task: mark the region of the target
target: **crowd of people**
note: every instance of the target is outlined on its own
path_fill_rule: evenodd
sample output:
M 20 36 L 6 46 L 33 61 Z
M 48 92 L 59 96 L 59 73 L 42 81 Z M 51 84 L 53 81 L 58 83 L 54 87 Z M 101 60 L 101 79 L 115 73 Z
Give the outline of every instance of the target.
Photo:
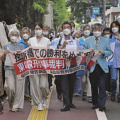
M 92 109 L 97 109 L 98 107 L 101 112 L 107 109 L 105 105 L 108 94 L 111 98 L 111 102 L 116 100 L 116 93 L 117 95 L 117 100 L 119 104 L 120 102 L 120 56 L 119 52 L 120 46 L 119 48 L 120 42 L 120 25 L 118 21 L 111 22 L 110 28 L 104 27 L 101 23 L 97 23 L 92 26 L 90 26 L 87 24 L 77 30 L 75 26 L 74 22 L 65 21 L 62 25 L 58 27 L 58 30 L 56 36 L 53 31 L 54 30 L 50 30 L 49 26 L 44 26 L 40 23 L 36 23 L 34 30 L 34 35 L 32 35 L 31 29 L 27 27 L 22 28 L 21 34 L 18 29 L 11 29 L 8 34 L 9 38 L 9 43 L 0 46 L 2 51 L 0 57 L 1 61 L 0 62 L 4 61 L 4 66 L 5 80 L 0 77 L 0 113 L 3 109 L 3 97 L 5 93 L 8 98 L 9 107 L 12 112 L 16 112 L 20 109 L 23 109 L 24 105 L 24 99 L 27 98 L 31 99 L 31 105 L 38 105 L 38 111 L 42 111 L 46 107 L 48 96 L 50 90 L 53 86 L 52 77 L 56 78 L 54 82 L 56 86 L 57 97 L 58 101 L 63 99 L 63 106 L 60 110 L 63 112 L 68 111 L 73 108 L 77 108 L 73 102 L 73 96 L 78 96 L 82 95 L 82 100 L 84 101 L 88 100 L 89 103 L 92 103 Z M 80 70 L 72 74 L 60 75 L 53 76 L 50 74 L 31 75 L 22 80 L 18 80 L 13 64 L 10 57 L 9 52 L 13 51 L 20 52 L 25 49 L 31 46 L 37 47 L 41 47 L 53 49 L 69 49 L 72 41 L 72 50 L 88 50 L 92 51 L 99 50 L 99 55 L 95 63 L 89 72 L 87 69 L 86 71 Z M 70 61 L 70 68 L 76 66 L 77 61 L 77 57 L 69 58 L 69 56 L 66 60 L 66 64 Z M 119 90 L 117 93 L 117 81 L 119 77 Z

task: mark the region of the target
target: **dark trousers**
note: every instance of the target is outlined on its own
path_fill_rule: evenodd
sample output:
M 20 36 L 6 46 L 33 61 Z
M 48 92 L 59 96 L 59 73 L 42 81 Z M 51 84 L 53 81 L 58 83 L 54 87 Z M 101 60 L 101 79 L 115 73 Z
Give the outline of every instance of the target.
M 106 73 L 104 73 L 104 72 L 98 64 L 96 64 L 96 66 L 93 72 L 91 73 L 90 74 L 90 80 L 92 92 L 92 97 L 93 105 L 96 105 L 101 106 L 105 105 L 106 99 L 107 98 L 105 86 L 106 78 Z
M 106 83 L 105 88 L 106 86 L 106 91 L 110 92 L 110 72 L 106 74 Z
M 48 74 L 48 79 L 49 89 L 52 85 L 52 77 L 54 77 L 50 74 Z
M 57 75 L 56 77 L 55 75 L 55 82 L 57 94 L 61 94 L 62 93 L 61 86 L 61 75 Z
M 71 73 L 73 74 L 63 75 L 61 77 L 61 85 L 63 97 L 63 104 L 64 106 L 68 106 L 68 105 L 72 104 L 73 95 L 74 91 L 74 86 L 76 78 L 76 73 Z

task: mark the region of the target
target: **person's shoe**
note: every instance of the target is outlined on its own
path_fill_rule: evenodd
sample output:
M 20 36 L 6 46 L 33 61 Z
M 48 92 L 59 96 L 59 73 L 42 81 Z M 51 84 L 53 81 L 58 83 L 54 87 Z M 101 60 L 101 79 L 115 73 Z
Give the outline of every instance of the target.
M 76 108 L 77 107 L 73 104 L 69 104 L 71 105 L 68 107 L 72 108 Z
M 88 98 L 88 102 L 91 103 L 92 103 L 92 97 L 90 95 Z
M 66 106 L 62 106 L 64 107 L 62 108 L 61 109 L 62 112 L 66 111 L 70 111 L 70 107 Z
M 40 103 L 38 106 L 38 111 L 42 111 L 43 109 L 43 105 Z
M 115 101 L 115 94 L 113 92 L 111 95 L 111 101 Z
M 62 94 L 58 94 L 57 97 L 58 100 L 62 100 Z
M 45 100 L 47 99 L 43 100 L 43 107 L 46 107 L 47 105 L 47 100 Z
M 86 101 L 86 94 L 88 93 L 84 92 L 83 91 L 82 100 L 82 101 Z
M 99 111 L 105 111 L 106 109 L 106 107 L 105 106 L 101 106 L 100 108 L 99 106 Z
M 120 98 L 117 98 L 118 102 L 119 104 L 120 102 Z
M 16 108 L 12 108 L 11 112 L 12 111 L 13 112 L 17 112 L 19 110 Z
M 93 105 L 91 109 L 97 109 L 99 107 L 97 105 Z

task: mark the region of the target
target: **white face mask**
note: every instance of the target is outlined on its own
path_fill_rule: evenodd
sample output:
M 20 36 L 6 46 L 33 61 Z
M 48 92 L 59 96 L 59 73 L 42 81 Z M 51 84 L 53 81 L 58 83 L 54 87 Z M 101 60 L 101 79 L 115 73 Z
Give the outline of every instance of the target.
M 50 33 L 48 32 L 43 32 L 43 35 L 48 35 Z
M 110 35 L 108 34 L 104 36 L 105 38 L 109 39 L 110 37 Z
M 99 31 L 95 31 L 97 32 L 93 32 L 94 36 L 96 37 L 100 37 L 101 36 L 101 32 Z
M 65 33 L 61 32 L 59 33 L 60 37 L 63 37 L 65 35 L 63 34 Z
M 24 34 L 23 37 L 24 40 L 28 40 L 30 36 L 28 34 Z
M 119 28 L 116 27 L 112 28 L 112 32 L 115 33 L 119 32 L 118 31 L 118 29 Z
M 18 37 L 14 36 L 11 36 L 10 39 L 12 42 L 17 42 L 18 41 Z
M 84 33 L 85 36 L 89 36 L 90 34 L 90 30 L 85 30 Z
M 42 30 L 35 30 L 35 35 L 37 36 L 41 36 L 42 34 Z
M 66 28 L 66 29 L 63 30 L 63 32 L 65 35 L 69 35 L 71 32 L 71 30 Z

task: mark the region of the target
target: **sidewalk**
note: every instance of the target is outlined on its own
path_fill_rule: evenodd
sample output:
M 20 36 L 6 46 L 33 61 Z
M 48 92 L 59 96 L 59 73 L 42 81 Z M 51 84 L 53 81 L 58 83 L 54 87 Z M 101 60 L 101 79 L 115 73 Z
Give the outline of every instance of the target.
M 9 109 L 8 103 L 6 99 L 4 106 L 3 114 L 0 114 L 0 120 L 27 120 L 28 117 L 31 110 L 31 105 L 29 101 L 25 101 L 24 105 L 24 109 L 18 112 L 11 112 Z

